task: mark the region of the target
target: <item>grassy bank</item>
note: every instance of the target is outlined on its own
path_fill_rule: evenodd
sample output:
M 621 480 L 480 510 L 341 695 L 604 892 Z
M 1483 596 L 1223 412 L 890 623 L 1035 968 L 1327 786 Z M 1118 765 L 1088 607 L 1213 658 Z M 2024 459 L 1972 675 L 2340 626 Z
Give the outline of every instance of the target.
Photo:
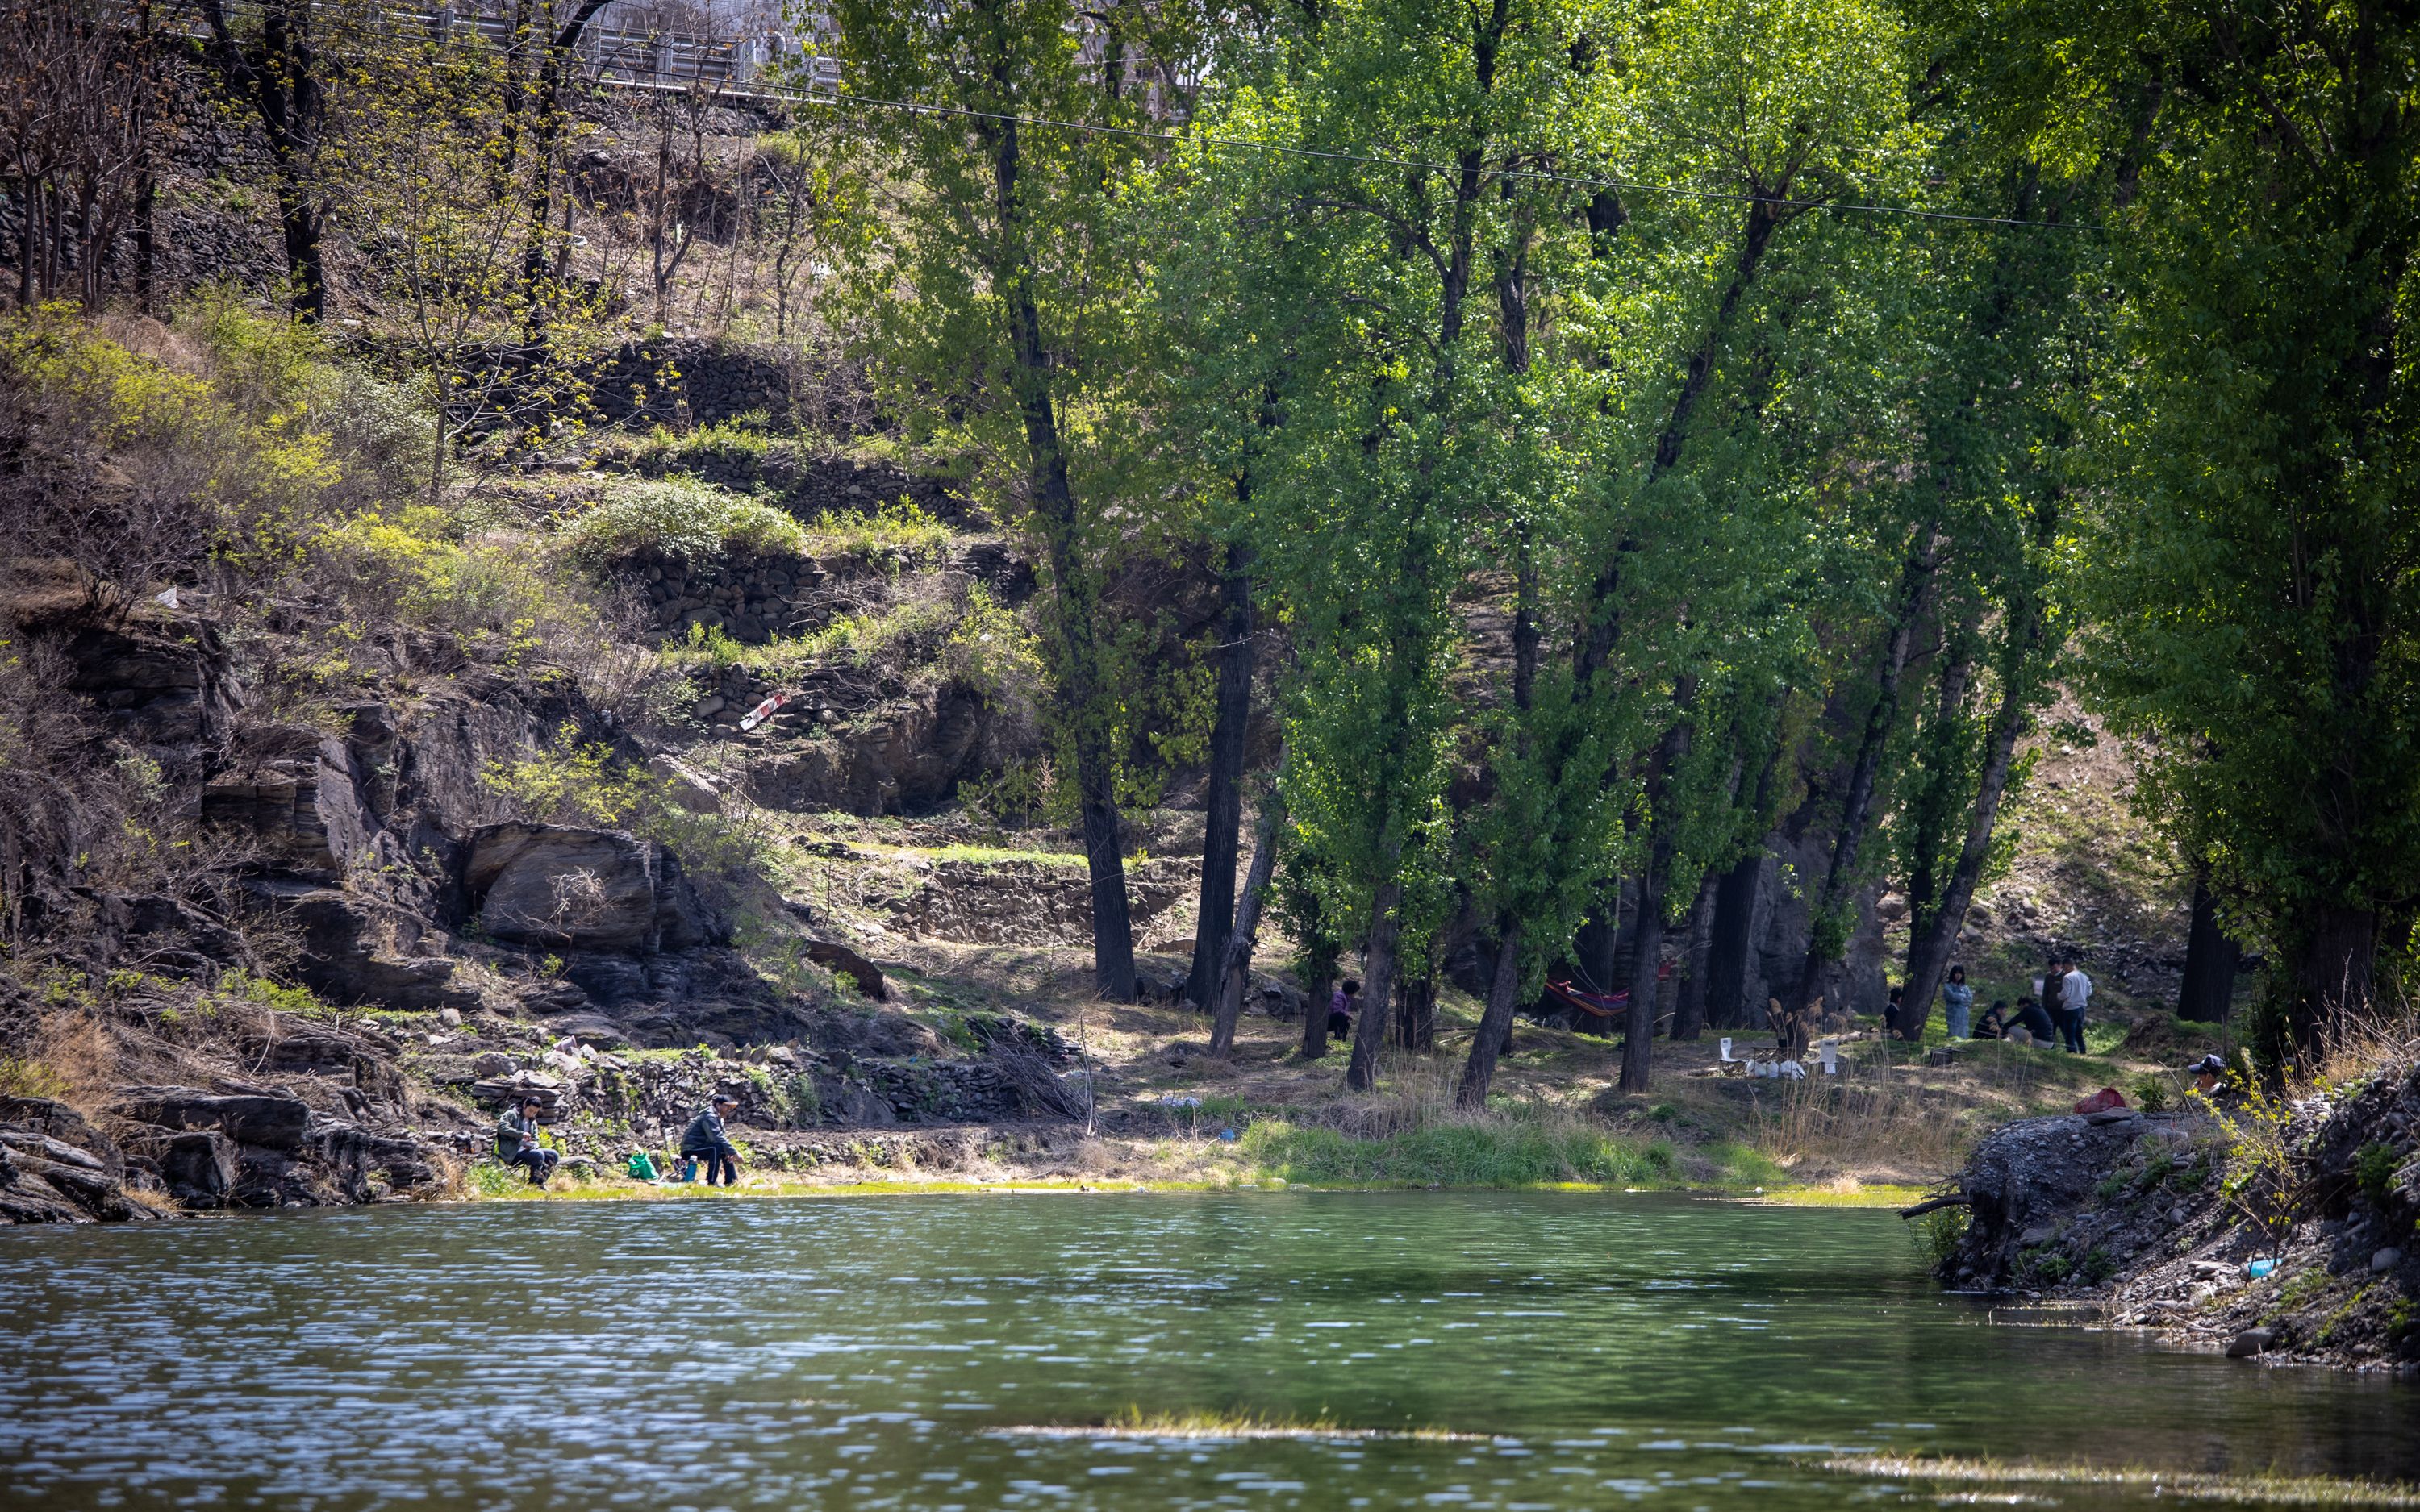
M 460 1194 L 468 1199 L 501 1201 L 1020 1192 L 1312 1190 L 1494 1190 L 1696 1191 L 1824 1206 L 1877 1206 L 1906 1200 L 1907 1187 L 1867 1187 L 1851 1179 L 1818 1187 L 1793 1183 L 1781 1166 L 1753 1148 L 1734 1142 L 1681 1146 L 1668 1139 L 1625 1135 L 1581 1118 L 1548 1108 L 1439 1119 L 1375 1135 L 1274 1118 L 1249 1121 L 1230 1140 L 1214 1132 L 1149 1139 L 1110 1135 L 1084 1141 L 1053 1157 L 942 1161 L 921 1166 L 912 1152 L 895 1153 L 887 1166 L 830 1163 L 800 1170 L 763 1157 L 745 1167 L 739 1185 L 716 1191 L 701 1184 L 641 1182 L 610 1168 L 586 1178 L 565 1171 L 544 1191 L 528 1186 L 519 1174 L 484 1160 L 465 1172 Z

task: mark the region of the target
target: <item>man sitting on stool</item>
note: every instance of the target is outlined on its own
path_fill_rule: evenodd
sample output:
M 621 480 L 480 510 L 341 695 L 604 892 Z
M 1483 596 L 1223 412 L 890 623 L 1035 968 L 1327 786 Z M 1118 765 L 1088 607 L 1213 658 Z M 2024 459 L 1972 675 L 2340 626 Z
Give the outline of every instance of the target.
M 540 1098 L 533 1096 L 521 1098 L 516 1106 L 508 1106 L 495 1131 L 495 1154 L 507 1167 L 527 1166 L 529 1184 L 545 1187 L 560 1158 L 556 1150 L 541 1147 L 538 1141 L 538 1115 L 545 1105 Z
M 681 1152 L 684 1159 L 684 1181 L 694 1181 L 698 1161 L 705 1160 L 707 1184 L 715 1184 L 719 1174 L 724 1185 L 737 1183 L 737 1153 L 725 1134 L 724 1118 L 737 1107 L 737 1100 L 728 1094 L 718 1094 L 708 1108 L 701 1110 L 689 1124 L 682 1138 Z

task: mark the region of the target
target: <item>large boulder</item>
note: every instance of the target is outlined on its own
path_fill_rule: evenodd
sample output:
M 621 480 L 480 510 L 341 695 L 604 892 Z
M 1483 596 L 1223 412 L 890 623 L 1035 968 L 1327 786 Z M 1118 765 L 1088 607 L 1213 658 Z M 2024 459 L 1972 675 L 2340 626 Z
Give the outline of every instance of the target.
M 465 894 L 489 933 L 496 938 L 522 944 L 637 955 L 728 943 L 729 927 L 706 906 L 682 874 L 677 859 L 661 846 L 618 831 L 511 822 L 484 826 L 470 836 L 464 876 Z
M 185 1087 L 131 1087 L 123 1089 L 112 1111 L 132 1121 L 170 1130 L 215 1130 L 239 1144 L 291 1152 L 300 1149 L 312 1115 L 309 1106 L 300 1099 L 266 1091 L 221 1094 Z
M 251 905 L 296 931 L 304 950 L 296 969 L 306 986 L 337 1001 L 411 1010 L 475 1007 L 476 995 L 453 986 L 454 960 L 421 952 L 438 944 L 432 920 L 412 909 L 341 887 L 290 876 L 264 876 L 246 882 L 245 891 Z
M 357 787 L 352 762 L 345 743 L 331 736 L 304 754 L 266 757 L 248 767 L 218 776 L 205 786 L 200 798 L 203 823 L 249 835 L 260 845 L 264 859 L 300 874 L 334 882 L 354 856 L 366 852 L 380 822 Z
M 214 631 L 199 621 L 157 626 L 115 620 L 85 625 L 68 637 L 61 648 L 70 670 L 67 686 L 91 702 L 115 734 L 158 754 L 186 754 L 222 739 L 243 698 L 227 671 L 227 659 Z
M 144 1125 L 128 1134 L 125 1144 L 131 1155 L 151 1166 L 172 1197 L 188 1208 L 217 1209 L 228 1205 L 239 1180 L 240 1157 L 237 1144 L 216 1129 L 180 1130 Z
M 0 1096 L 0 1123 L 35 1133 L 84 1150 L 99 1162 L 101 1169 L 115 1181 L 121 1176 L 124 1161 L 116 1143 L 85 1116 L 64 1103 L 46 1098 Z

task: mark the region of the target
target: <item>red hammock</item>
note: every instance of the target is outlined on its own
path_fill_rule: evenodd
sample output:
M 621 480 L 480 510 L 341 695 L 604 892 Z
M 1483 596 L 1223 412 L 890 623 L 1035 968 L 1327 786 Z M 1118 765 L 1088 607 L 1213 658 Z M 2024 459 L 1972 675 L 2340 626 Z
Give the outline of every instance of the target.
M 1546 991 L 1570 1006 L 1599 1019 L 1611 1019 L 1625 1016 L 1631 994 L 1626 990 L 1610 994 L 1598 994 L 1573 987 L 1567 980 L 1559 980 L 1549 979 L 1545 983 Z M 1669 980 L 1672 974 L 1671 964 L 1659 964 L 1658 981 Z
M 1603 1019 L 1618 1018 L 1626 1014 L 1630 994 L 1626 991 L 1609 995 L 1593 994 L 1571 986 L 1568 981 L 1559 981 L 1549 979 L 1545 984 L 1546 991 L 1568 1005 L 1592 1016 Z

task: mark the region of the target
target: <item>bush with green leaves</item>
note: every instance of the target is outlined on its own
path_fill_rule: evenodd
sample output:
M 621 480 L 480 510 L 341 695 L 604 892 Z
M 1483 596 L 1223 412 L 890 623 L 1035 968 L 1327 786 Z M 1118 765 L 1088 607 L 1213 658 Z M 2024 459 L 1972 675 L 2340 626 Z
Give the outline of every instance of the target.
M 2394 1196 L 2395 1179 L 2401 1164 L 2395 1147 L 2382 1142 L 2372 1142 L 2360 1149 L 2355 1159 L 2355 1177 L 2361 1190 L 2375 1205 L 2385 1206 Z
M 688 474 L 659 478 L 626 477 L 613 480 L 598 503 L 571 521 L 562 536 L 567 555 L 584 566 L 600 569 L 649 551 L 696 565 L 727 557 L 797 555 L 807 550 L 807 533 L 792 517 L 760 501 L 737 495 Z
M 576 726 L 565 725 L 556 747 L 522 762 L 491 764 L 482 775 L 486 783 L 536 820 L 619 829 L 667 847 L 690 866 L 700 881 L 735 880 L 760 872 L 764 863 L 767 832 L 755 810 L 727 796 L 726 805 L 738 805 L 737 812 L 698 812 L 676 801 L 670 780 L 622 760 L 608 746 L 582 740 Z

